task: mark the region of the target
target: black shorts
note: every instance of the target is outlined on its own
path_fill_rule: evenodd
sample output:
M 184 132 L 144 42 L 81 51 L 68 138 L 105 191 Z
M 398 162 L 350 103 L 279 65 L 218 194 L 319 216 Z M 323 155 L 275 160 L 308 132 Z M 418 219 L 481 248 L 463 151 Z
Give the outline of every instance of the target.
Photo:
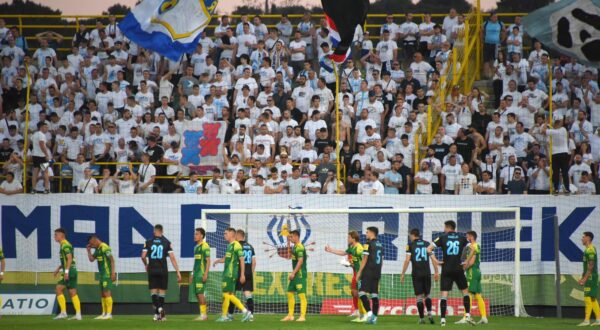
M 168 286 L 168 272 L 164 271 L 153 271 L 155 272 L 150 271 L 149 273 L 148 271 L 148 286 L 152 291 L 152 289 L 167 290 Z
M 464 271 L 460 270 L 459 271 L 447 272 L 442 272 L 441 276 L 440 287 L 441 291 L 451 291 L 454 283 L 455 283 L 460 290 L 464 290 L 468 288 L 466 277 Z
M 46 158 L 44 157 L 32 156 L 32 159 L 34 168 L 40 168 L 42 164 L 47 162 Z
M 430 294 L 431 286 L 431 275 L 427 275 L 425 276 L 412 276 L 412 280 L 413 284 L 414 292 L 416 296 L 423 295 L 427 296 Z
M 254 288 L 253 277 L 253 275 L 248 276 L 247 274 L 245 277 L 245 283 L 243 284 L 240 283 L 239 278 L 236 284 L 236 291 L 248 291 L 253 292 Z
M 378 278 L 373 278 L 366 276 L 362 276 L 358 283 L 358 289 L 360 292 L 364 292 L 372 294 L 378 294 L 379 283 L 380 279 Z
M 497 45 L 495 44 L 484 43 L 483 55 L 484 61 L 485 62 L 490 62 L 495 60 L 497 55 Z

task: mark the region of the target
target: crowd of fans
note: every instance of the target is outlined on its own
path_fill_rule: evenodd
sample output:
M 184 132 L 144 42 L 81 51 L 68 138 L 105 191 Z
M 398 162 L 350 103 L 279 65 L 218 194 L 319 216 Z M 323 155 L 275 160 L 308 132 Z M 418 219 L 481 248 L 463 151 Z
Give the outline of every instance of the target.
M 431 102 L 439 91 L 440 77 L 449 72 L 452 52 L 464 46 L 465 17 L 453 10 L 440 23 L 433 22 L 429 14 L 417 23 L 409 13 L 400 24 L 389 14 L 377 35 L 359 34 L 351 58 L 337 72 L 328 58 L 332 45 L 326 19 L 314 20 L 308 12 L 297 22 L 291 22 L 285 14 L 275 28 L 268 28 L 259 17 L 242 16 L 238 23 L 223 15 L 216 28 L 204 31 L 195 52 L 173 61 L 134 44 L 120 32 L 114 15 L 91 30 L 82 25 L 67 46 L 62 35 L 52 32 L 38 33 L 39 47 L 32 52 L 16 27 L 9 28 L 0 18 L 1 93 L 0 130 L 0 163 L 4 169 L 0 194 L 23 193 L 23 171 L 31 171 L 30 193 L 57 192 L 56 179 L 63 180 L 62 191 L 89 193 L 137 193 L 170 192 L 224 194 L 337 194 L 549 194 L 551 173 L 556 193 L 596 194 L 600 156 L 600 98 L 597 69 L 580 64 L 573 58 L 551 57 L 539 42 L 528 42 L 518 16 L 512 24 L 501 23 L 494 13 L 483 24 L 484 77 L 494 83 L 491 95 L 475 87 L 465 96 L 460 86 L 454 86 L 443 102 Z M 224 164 L 211 170 L 212 177 L 202 180 L 198 172 L 180 164 L 183 127 L 187 121 L 202 122 L 226 121 L 227 131 L 224 141 Z M 427 134 L 428 103 L 442 119 L 431 145 L 415 145 L 415 140 Z M 335 73 L 340 75 L 339 119 L 335 111 Z M 338 177 L 337 147 L 344 177 Z M 32 87 L 28 106 L 25 92 L 30 82 Z M 56 50 L 71 47 L 67 55 Z M 27 133 L 29 146 L 23 145 Z

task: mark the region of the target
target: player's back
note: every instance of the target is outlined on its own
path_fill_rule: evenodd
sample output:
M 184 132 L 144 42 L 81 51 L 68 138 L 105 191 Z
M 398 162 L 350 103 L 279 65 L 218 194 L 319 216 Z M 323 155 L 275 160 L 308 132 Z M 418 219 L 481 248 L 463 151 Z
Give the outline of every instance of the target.
M 245 268 L 245 277 L 252 276 L 252 260 L 255 255 L 256 255 L 253 246 L 246 241 L 240 241 L 239 243 L 241 244 L 243 252 Z
M 412 276 L 424 276 L 431 275 L 429 256 L 427 250 L 430 243 L 421 239 L 418 239 L 411 242 L 408 246 L 407 253 L 408 251 L 411 255 Z
M 160 237 L 154 237 L 146 242 L 144 249 L 147 251 L 149 260 L 148 264 L 148 268 L 149 272 L 168 272 L 167 259 L 168 254 L 171 250 L 171 244 L 169 240 L 163 236 Z
M 383 247 L 382 243 L 375 239 L 367 242 L 364 247 L 365 252 L 362 253 L 368 255 L 367 262 L 365 267 L 368 272 L 369 276 L 378 279 L 381 277 L 381 273 L 384 255 Z
M 443 235 L 437 238 L 434 242 L 436 246 L 442 248 L 443 253 L 443 257 L 442 272 L 446 272 L 463 271 L 461 263 L 461 256 L 465 247 L 468 243 L 466 239 L 462 234 L 455 232 L 451 232 Z

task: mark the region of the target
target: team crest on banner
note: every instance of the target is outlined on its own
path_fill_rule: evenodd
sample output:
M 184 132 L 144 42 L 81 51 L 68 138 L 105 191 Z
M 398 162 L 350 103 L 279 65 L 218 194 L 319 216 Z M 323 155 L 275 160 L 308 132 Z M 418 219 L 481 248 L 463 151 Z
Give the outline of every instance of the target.
M 153 50 L 174 61 L 178 61 L 183 54 L 194 52 L 202 31 L 210 22 L 219 0 L 145 0 L 140 3 L 119 23 L 119 27 L 127 38 L 144 48 Z
M 313 246 L 317 243 L 315 241 L 309 242 L 312 232 L 311 227 L 305 215 L 298 213 L 299 214 L 281 215 L 273 215 L 267 227 L 267 235 L 271 242 L 262 242 L 267 247 L 266 252 L 269 253 L 269 259 L 276 255 L 287 260 L 291 256 L 287 246 L 287 242 L 289 234 L 292 230 L 299 230 L 300 234 L 300 242 L 305 246 L 308 251 L 313 251 L 315 248 L 308 248 L 308 246 Z
M 189 167 L 194 170 L 198 170 L 202 172 L 206 169 L 211 169 L 215 167 L 221 167 L 223 163 L 223 145 L 227 124 L 222 121 L 217 122 L 200 124 L 192 121 L 184 124 L 182 136 L 183 140 L 181 148 L 182 155 L 181 164 Z

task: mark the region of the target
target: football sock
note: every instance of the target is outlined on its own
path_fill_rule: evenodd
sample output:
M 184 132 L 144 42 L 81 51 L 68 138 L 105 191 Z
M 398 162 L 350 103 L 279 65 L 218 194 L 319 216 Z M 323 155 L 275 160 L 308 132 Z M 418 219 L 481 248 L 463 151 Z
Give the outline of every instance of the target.
M 419 316 L 421 319 L 424 318 L 424 308 L 423 299 L 421 298 L 417 298 L 417 307 L 419 315 Z
M 476 294 L 476 297 L 480 314 L 482 318 L 487 318 L 487 314 L 486 305 L 484 300 L 481 294 Z
M 229 297 L 229 299 L 230 303 L 234 305 L 236 307 L 241 311 L 243 312 L 247 310 L 246 309 L 242 303 L 235 295 L 231 294 Z
M 252 313 L 254 313 L 254 305 L 253 296 L 251 295 L 247 297 L 246 298 L 246 305 L 248 310 Z
M 597 299 L 593 299 L 592 304 L 592 309 L 595 316 L 596 321 L 600 320 L 600 307 Z
M 427 310 L 429 315 L 432 313 L 432 301 L 430 297 L 426 297 L 425 300 L 425 306 Z
M 379 298 L 377 294 L 372 294 L 371 296 L 372 306 L 372 310 L 374 315 L 376 316 L 378 315 L 379 307 Z
M 366 311 L 364 306 L 363 305 L 362 300 L 361 300 L 357 298 L 358 302 L 357 301 L 358 305 L 358 308 L 361 315 L 367 314 L 365 313 L 368 311 Z
M 111 297 L 107 297 L 105 298 L 106 304 L 106 313 L 112 315 L 113 306 L 113 302 L 112 295 Z
M 230 295 L 226 293 L 223 293 L 223 298 L 222 311 L 222 315 L 223 317 L 227 317 L 230 303 Z
M 76 314 L 80 314 L 81 312 L 81 308 L 80 301 L 78 295 L 76 295 L 71 298 L 73 306 L 75 310 Z
M 105 315 L 106 313 L 106 299 L 105 297 L 101 297 L 102 313 L 102 315 Z
M 64 295 L 62 294 L 61 294 L 57 296 L 57 300 L 60 310 L 61 313 L 66 314 L 66 300 Z
M 470 314 L 470 305 L 471 307 L 470 300 L 470 296 L 467 294 L 463 296 L 463 303 L 465 311 L 465 314 Z
M 361 301 L 364 309 L 367 313 L 371 311 L 371 307 L 370 304 L 369 299 L 366 294 L 363 293 L 362 295 L 359 295 Z
M 305 317 L 306 316 L 307 308 L 307 303 L 306 294 L 302 293 L 300 293 L 298 294 L 300 301 L 301 308 L 300 315 L 301 317 Z
M 288 305 L 288 316 L 293 316 L 295 311 L 295 300 L 294 293 L 290 292 L 287 293 Z
M 591 297 L 584 297 L 585 309 L 585 320 L 589 321 L 590 319 L 591 314 L 592 310 L 592 304 Z
M 441 318 L 445 318 L 446 314 L 447 305 L 447 301 L 445 297 L 442 297 L 440 300 L 440 314 Z

